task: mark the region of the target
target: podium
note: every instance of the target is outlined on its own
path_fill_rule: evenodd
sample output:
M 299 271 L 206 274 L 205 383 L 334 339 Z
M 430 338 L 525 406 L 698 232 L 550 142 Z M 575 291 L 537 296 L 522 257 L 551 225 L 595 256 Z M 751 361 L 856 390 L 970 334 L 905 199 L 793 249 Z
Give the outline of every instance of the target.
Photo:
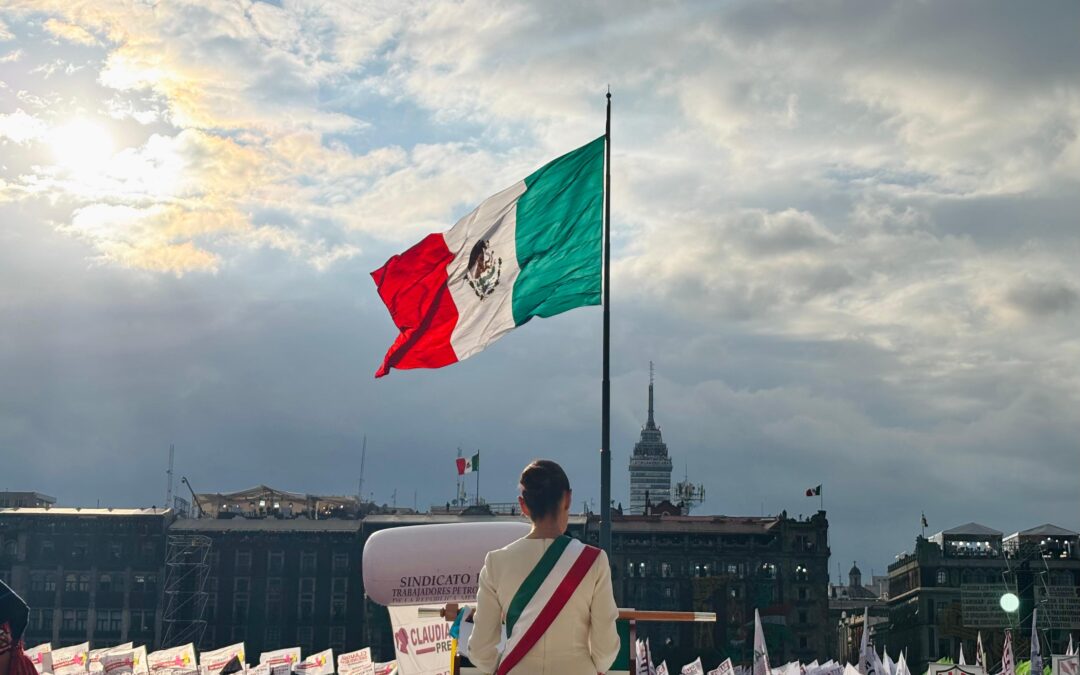
M 708 612 L 695 612 L 640 610 L 629 608 L 619 608 L 618 620 L 629 622 L 629 671 L 609 671 L 612 675 L 616 673 L 627 672 L 631 675 L 643 675 L 636 672 L 636 662 L 637 622 L 644 622 L 716 623 L 716 613 Z M 449 603 L 437 613 L 448 621 L 453 621 L 459 610 L 459 603 Z M 460 662 L 460 656 L 455 657 L 452 671 L 453 675 L 479 675 L 480 671 L 474 668 L 462 668 Z

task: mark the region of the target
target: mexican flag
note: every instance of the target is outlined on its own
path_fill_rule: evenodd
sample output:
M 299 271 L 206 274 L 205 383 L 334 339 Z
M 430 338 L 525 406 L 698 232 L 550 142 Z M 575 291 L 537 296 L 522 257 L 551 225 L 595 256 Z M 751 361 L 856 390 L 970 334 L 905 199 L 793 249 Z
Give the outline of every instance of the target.
M 458 475 L 463 475 L 467 473 L 475 472 L 479 470 L 480 455 L 477 453 L 470 458 L 457 457 L 456 462 Z
M 509 331 L 535 317 L 549 317 L 574 308 L 601 303 L 604 163 L 605 137 L 601 137 L 554 160 L 522 180 L 483 202 L 446 232 L 431 234 L 372 273 L 378 292 L 400 332 L 375 376 L 382 377 L 391 369 L 438 368 L 463 360 L 487 347 Z

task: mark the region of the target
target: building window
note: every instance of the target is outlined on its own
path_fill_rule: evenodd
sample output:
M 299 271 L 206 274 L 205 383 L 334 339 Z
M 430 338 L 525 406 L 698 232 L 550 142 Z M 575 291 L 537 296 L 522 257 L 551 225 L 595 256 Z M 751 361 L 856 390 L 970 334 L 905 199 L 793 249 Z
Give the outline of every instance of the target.
M 312 651 L 312 646 L 314 639 L 314 629 L 310 626 L 297 627 L 297 641 L 304 654 Z
M 107 574 L 102 574 L 99 578 L 97 590 L 100 592 L 112 592 L 112 579 L 111 575 Z
M 88 544 L 80 542 L 72 545 L 71 554 L 72 559 L 80 561 L 86 559 L 88 551 Z
M 134 586 L 133 591 L 137 593 L 156 593 L 157 576 L 153 574 L 134 574 Z
M 660 565 L 660 571 L 661 577 L 665 578 L 669 578 L 673 576 L 672 572 L 672 568 L 671 564 L 663 561 Z
M 234 580 L 234 592 L 246 592 L 250 591 L 250 577 L 235 577 Z
M 62 612 L 62 616 L 61 629 L 64 631 L 74 631 L 75 629 L 76 621 L 75 610 L 71 609 L 64 609 Z
M 300 562 L 300 573 L 311 574 L 315 572 L 317 560 L 316 553 L 314 552 L 306 551 L 301 553 Z
M 131 629 L 133 632 L 146 633 L 152 633 L 154 629 L 155 616 L 153 610 L 131 610 Z
M 246 623 L 248 617 L 249 601 L 249 597 L 247 593 L 236 593 L 233 599 L 233 624 L 240 624 Z
M 941 586 L 943 585 L 947 585 L 948 579 L 948 574 L 946 570 L 942 569 L 937 571 L 937 585 Z
M 798 615 L 798 619 L 800 624 L 804 624 L 808 623 L 808 616 L 806 611 L 799 611 Z
M 105 633 L 119 633 L 121 626 L 121 610 L 103 610 L 99 609 L 96 613 L 96 632 Z
M 4 547 L 4 554 L 13 557 L 17 556 L 18 550 L 18 545 L 16 540 L 12 539 L 5 542 Z
M 30 590 L 33 592 L 37 592 L 44 591 L 45 574 L 41 572 L 32 572 L 30 576 L 31 585 Z
M 330 641 L 330 647 L 338 652 L 344 651 L 345 641 L 345 626 L 332 626 L 329 633 Z
M 806 600 L 808 597 L 808 592 L 806 587 L 799 587 L 798 592 L 798 598 L 801 600 Z
M 115 561 L 119 561 L 123 556 L 123 548 L 121 544 L 116 543 L 112 543 L 109 547 L 109 556 L 111 560 Z
M 807 581 L 809 578 L 809 574 L 808 569 L 804 566 L 800 564 L 796 566 L 794 576 L 797 581 Z
M 266 645 L 264 645 L 264 649 L 269 650 L 274 650 L 278 648 L 281 642 L 281 629 L 280 625 L 271 625 L 266 627 L 265 636 Z
M 42 540 L 40 544 L 39 552 L 42 557 L 48 558 L 53 556 L 55 552 L 54 542 L 51 540 Z
M 806 636 L 799 636 L 799 648 L 804 650 L 809 648 L 808 639 Z
M 89 592 L 90 582 L 90 574 L 80 574 L 78 580 L 78 590 L 81 592 Z
M 73 574 L 66 574 L 65 579 L 64 592 L 75 592 L 78 588 L 78 579 L 77 575 Z
M 279 550 L 278 550 L 268 552 L 268 572 L 272 574 L 282 573 L 284 567 L 284 552 Z
M 346 572 L 348 569 L 348 553 L 333 553 L 332 566 L 334 572 Z
M 347 601 L 347 578 L 334 578 L 331 582 L 331 620 L 341 621 L 345 620 Z
M 314 602 L 315 578 L 301 578 L 299 586 L 300 590 L 298 598 L 298 621 L 312 621 L 314 614 Z
M 251 568 L 251 562 L 252 558 L 251 551 L 247 550 L 238 550 L 235 554 L 235 565 L 237 573 L 244 572 L 249 572 Z
M 764 578 L 769 579 L 775 579 L 777 569 L 775 564 L 771 563 L 763 563 L 761 567 L 761 574 Z
M 31 614 L 29 620 L 29 625 L 31 629 L 39 631 L 47 631 L 51 633 L 53 626 L 53 611 L 50 607 L 45 609 L 37 609 L 31 610 Z

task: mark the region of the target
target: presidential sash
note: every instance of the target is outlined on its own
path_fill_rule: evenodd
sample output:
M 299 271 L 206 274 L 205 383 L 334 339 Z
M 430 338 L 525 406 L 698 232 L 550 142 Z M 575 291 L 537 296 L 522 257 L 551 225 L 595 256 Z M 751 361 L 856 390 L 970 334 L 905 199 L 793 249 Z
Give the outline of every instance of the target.
M 547 550 L 516 592 L 507 610 L 506 625 L 507 643 L 495 675 L 507 675 L 524 657 L 546 632 L 584 578 L 600 553 L 600 549 L 586 545 L 579 541 L 564 535 L 555 540 Z

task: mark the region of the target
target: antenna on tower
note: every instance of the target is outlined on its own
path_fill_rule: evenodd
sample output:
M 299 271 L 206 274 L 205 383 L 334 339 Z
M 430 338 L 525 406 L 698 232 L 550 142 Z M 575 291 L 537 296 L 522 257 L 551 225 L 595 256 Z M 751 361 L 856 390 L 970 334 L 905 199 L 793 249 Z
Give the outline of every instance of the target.
M 360 472 L 359 476 L 357 498 L 358 496 L 358 503 L 362 503 L 362 489 L 363 485 L 366 455 L 366 433 L 363 437 L 362 446 L 362 451 Z
M 165 509 L 172 508 L 174 483 L 173 479 L 174 469 L 174 445 L 170 444 L 168 459 L 167 480 L 167 490 L 165 504 Z

